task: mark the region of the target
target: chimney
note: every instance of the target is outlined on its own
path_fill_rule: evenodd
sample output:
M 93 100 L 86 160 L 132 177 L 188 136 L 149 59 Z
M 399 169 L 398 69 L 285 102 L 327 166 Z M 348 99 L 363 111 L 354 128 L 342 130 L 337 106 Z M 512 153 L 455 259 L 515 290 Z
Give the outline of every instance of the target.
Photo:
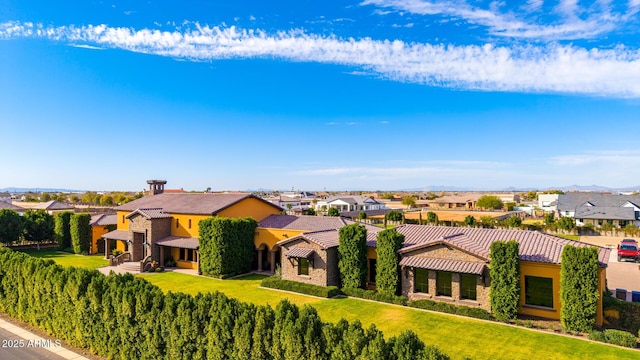
M 149 184 L 149 191 L 151 195 L 163 194 L 164 190 L 164 185 L 168 182 L 165 180 L 147 180 L 147 184 Z

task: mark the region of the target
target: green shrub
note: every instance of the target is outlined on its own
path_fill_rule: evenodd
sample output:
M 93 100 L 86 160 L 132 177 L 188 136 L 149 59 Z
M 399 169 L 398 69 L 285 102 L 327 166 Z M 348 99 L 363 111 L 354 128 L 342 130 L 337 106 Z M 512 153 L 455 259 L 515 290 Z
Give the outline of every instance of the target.
M 257 223 L 253 218 L 234 219 L 231 218 L 212 217 L 199 221 L 199 249 L 201 257 L 201 269 L 203 274 L 223 278 L 229 277 L 249 272 L 252 265 L 255 246 L 253 240 Z
M 338 265 L 341 283 L 341 287 L 356 288 L 363 287 L 366 281 L 367 269 L 367 261 L 366 254 L 367 248 L 366 243 L 367 231 L 365 227 L 355 223 L 343 227 L 339 229 L 338 260 Z
M 595 325 L 599 297 L 598 280 L 598 271 L 599 267 L 598 254 L 598 250 L 594 247 L 585 247 L 579 248 L 568 245 L 563 248 L 561 260 L 561 322 L 564 329 L 574 331 L 587 332 L 592 329 Z
M 625 331 L 618 330 L 612 329 L 607 329 L 603 331 L 606 343 L 608 343 L 617 345 L 625 347 L 635 348 L 637 345 L 637 341 L 636 337 L 632 334 Z
M 421 300 L 415 300 L 409 301 L 407 305 L 410 307 L 440 312 L 488 320 L 493 320 L 492 315 L 486 310 L 479 308 L 464 306 L 457 306 L 453 304 L 442 302 L 437 302 L 432 300 L 425 299 Z
M 493 314 L 499 321 L 506 321 L 515 319 L 519 308 L 520 294 L 519 243 L 514 240 L 505 242 L 501 241 L 493 242 L 490 247 L 490 276 L 491 280 L 490 293 L 490 301 Z
M 322 322 L 314 308 L 307 306 L 300 309 L 286 300 L 281 301 L 275 308 L 245 303 L 227 297 L 219 292 L 191 295 L 170 292 L 165 294 L 156 286 L 129 274 L 105 276 L 98 271 L 57 265 L 52 261 L 35 258 L 0 247 L 0 312 L 42 329 L 55 337 L 102 357 L 112 359 L 197 359 L 204 358 L 227 359 L 328 359 L 339 353 L 341 359 L 446 359 L 446 355 L 424 344 L 415 334 L 408 330 L 386 341 L 383 334 L 372 325 L 365 331 L 359 321 L 349 322 L 343 319 L 336 324 Z M 338 288 L 326 289 L 338 292 Z
M 379 232 L 377 235 L 377 250 L 376 273 L 376 285 L 378 293 L 386 293 L 392 295 L 397 293 L 399 282 L 399 256 L 397 252 L 401 247 L 404 240 L 404 235 L 398 233 L 396 229 L 388 229 Z
M 123 254 L 123 251 L 119 249 L 113 249 L 111 253 L 112 256 L 115 257 L 119 256 L 119 255 Z
M 382 302 L 394 304 L 399 305 L 407 305 L 407 297 L 388 293 L 383 293 L 372 290 L 367 290 L 359 288 L 341 288 L 342 292 L 346 295 L 353 297 Z
M 261 286 L 271 288 L 295 292 L 319 297 L 330 298 L 341 294 L 341 292 L 336 286 L 330 286 L 326 287 L 322 286 L 281 279 L 276 277 L 267 277 L 261 281 Z
M 90 248 L 92 237 L 92 230 L 90 224 L 91 215 L 84 213 L 80 214 L 73 214 L 70 219 L 70 228 L 71 240 L 74 253 L 79 254 L 88 254 Z
M 603 332 L 601 331 L 596 330 L 592 330 L 588 332 L 588 337 L 590 340 L 602 342 L 606 342 L 606 338 Z
M 163 272 L 164 270 L 164 268 L 162 267 L 157 267 L 156 269 L 155 267 L 155 272 Z
M 54 230 L 56 241 L 57 239 L 59 249 L 65 249 L 71 247 L 70 219 L 74 212 L 67 211 L 63 212 L 54 214 Z

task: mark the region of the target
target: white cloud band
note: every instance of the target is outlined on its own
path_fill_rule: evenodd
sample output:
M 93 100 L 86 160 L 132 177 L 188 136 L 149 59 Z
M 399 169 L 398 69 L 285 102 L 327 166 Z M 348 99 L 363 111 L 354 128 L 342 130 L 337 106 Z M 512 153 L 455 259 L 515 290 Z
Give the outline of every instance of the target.
M 618 97 L 640 97 L 640 51 L 621 46 L 611 49 L 591 49 L 553 44 L 538 46 L 495 47 L 489 44 L 460 46 L 422 43 L 407 43 L 398 40 L 348 39 L 306 33 L 301 30 L 285 31 L 269 34 L 261 30 L 247 30 L 234 27 L 213 27 L 190 24 L 172 31 L 145 29 L 138 30 L 100 25 L 47 27 L 34 23 L 7 22 L 0 24 L 0 39 L 25 38 L 43 38 L 70 44 L 106 48 L 123 49 L 129 51 L 202 61 L 216 59 L 241 58 L 273 58 L 294 61 L 327 63 L 351 66 L 377 74 L 392 80 L 461 89 L 473 89 L 490 91 L 552 92 Z

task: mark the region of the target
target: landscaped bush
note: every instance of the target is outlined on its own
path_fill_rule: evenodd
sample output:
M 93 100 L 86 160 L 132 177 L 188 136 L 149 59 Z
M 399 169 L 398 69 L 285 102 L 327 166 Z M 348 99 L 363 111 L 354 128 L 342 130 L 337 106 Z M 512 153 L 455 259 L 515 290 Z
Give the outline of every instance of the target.
M 432 300 L 425 299 L 423 300 L 415 300 L 409 301 L 407 305 L 410 307 L 441 312 L 476 318 L 480 319 L 491 320 L 493 319 L 492 315 L 487 311 L 483 309 L 465 306 L 458 306 L 449 303 L 432 301 Z
M 341 288 L 342 292 L 346 295 L 353 297 L 382 302 L 400 305 L 407 305 L 407 299 L 405 296 L 401 296 L 393 294 L 386 293 L 382 293 L 372 290 L 367 290 L 359 288 Z
M 635 348 L 637 345 L 637 341 L 636 337 L 632 334 L 625 331 L 611 329 L 604 330 L 604 335 L 606 339 L 606 342 L 617 345 L 626 347 Z
M 614 297 L 611 291 L 607 290 L 603 295 L 603 306 L 604 310 L 617 310 L 619 313 L 619 319 L 607 318 L 611 325 L 616 327 L 634 332 L 634 333 L 640 331 L 640 303 L 635 303 L 623 301 Z
M 71 240 L 74 253 L 79 254 L 88 254 L 92 237 L 92 230 L 90 224 L 91 215 L 84 213 L 82 214 L 73 214 L 70 219 L 70 228 Z
M 378 293 L 385 293 L 391 295 L 397 294 L 399 282 L 399 256 L 397 252 L 401 247 L 404 240 L 404 235 L 400 234 L 396 229 L 387 229 L 377 233 L 377 251 L 376 274 L 376 285 Z
M 560 317 L 563 328 L 567 330 L 574 331 L 587 332 L 592 329 L 595 325 L 599 297 L 598 282 L 598 271 L 599 267 L 598 254 L 598 250 L 594 247 L 587 247 L 579 248 L 568 245 L 563 248 L 561 263 L 561 312 Z
M 52 336 L 105 358 L 134 359 L 274 359 L 335 359 L 337 353 L 343 359 L 410 359 L 446 359 L 445 355 L 433 347 L 425 346 L 410 329 L 385 341 L 383 334 L 372 325 L 365 331 L 359 321 L 349 322 L 342 320 L 335 324 L 323 323 L 313 307 L 306 306 L 301 309 L 286 300 L 281 301 L 274 310 L 270 305 L 258 306 L 231 299 L 219 292 L 191 295 L 170 292 L 165 294 L 156 286 L 129 274 L 105 276 L 98 271 L 57 265 L 51 260 L 43 260 L 0 247 L 0 312 L 40 328 Z
M 54 214 L 54 232 L 56 240 L 58 243 L 59 249 L 65 249 L 71 246 L 70 220 L 70 219 L 74 212 L 68 211 L 63 212 Z
M 636 337 L 632 334 L 625 331 L 618 330 L 612 329 L 608 329 L 601 331 L 593 330 L 589 332 L 588 338 L 595 341 L 603 342 L 630 348 L 637 348 L 637 341 Z
M 250 218 L 237 219 L 233 218 L 212 217 L 199 221 L 199 249 L 201 257 L 200 265 L 203 274 L 223 278 L 225 278 L 249 272 L 251 269 L 255 247 L 253 239 L 257 223 L 254 219 Z
M 518 311 L 520 298 L 520 279 L 519 256 L 519 243 L 514 240 L 509 241 L 497 241 L 492 243 L 490 247 L 490 276 L 491 280 L 490 293 L 490 302 L 494 317 L 501 321 L 506 321 L 515 319 Z
M 341 287 L 356 288 L 363 287 L 366 281 L 367 269 L 367 261 L 366 254 L 367 248 L 366 243 L 367 231 L 365 227 L 355 223 L 339 228 L 338 265 L 341 283 Z
M 261 286 L 271 288 L 295 292 L 320 297 L 330 298 L 341 294 L 341 291 L 337 287 L 333 286 L 327 287 L 280 279 L 276 277 L 267 277 L 261 281 Z

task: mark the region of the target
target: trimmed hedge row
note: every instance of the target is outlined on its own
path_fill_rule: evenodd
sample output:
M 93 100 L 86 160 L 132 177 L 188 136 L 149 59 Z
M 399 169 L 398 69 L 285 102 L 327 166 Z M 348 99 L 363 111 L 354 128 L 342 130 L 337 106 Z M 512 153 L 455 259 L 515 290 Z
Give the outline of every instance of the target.
M 636 337 L 632 334 L 625 331 L 618 330 L 612 329 L 608 329 L 601 331 L 593 330 L 589 332 L 588 338 L 595 341 L 603 342 L 630 348 L 637 348 L 637 341 Z
M 405 296 L 401 296 L 392 294 L 378 292 L 373 290 L 367 290 L 359 288 L 342 288 L 342 293 L 348 296 L 360 298 L 370 300 L 388 303 L 400 305 L 407 305 L 407 299 Z
M 390 360 L 413 359 L 449 359 L 433 346 L 426 346 L 411 329 L 387 340 L 374 325 L 365 330 L 359 321 L 349 322 L 342 320 L 335 324 L 322 322 L 314 308 L 307 305 L 301 309 L 284 299 L 275 308 L 244 303 L 218 292 L 190 296 L 182 293 L 164 293 L 157 287 L 142 279 L 135 279 L 130 274 L 105 276 L 97 271 L 56 265 L 53 261 L 36 258 L 0 247 L 0 311 L 42 329 L 53 336 L 107 358 L 132 359 L 236 359 L 240 360 L 261 359 L 353 359 Z
M 562 252 L 561 265 L 561 322 L 564 329 L 574 331 L 587 332 L 595 326 L 598 307 L 598 301 L 600 297 L 598 286 L 598 271 L 599 267 L 598 254 L 598 250 L 594 247 L 585 247 L 579 248 L 569 245 L 564 247 Z
M 438 302 L 426 299 L 421 300 L 413 300 L 408 302 L 407 306 L 422 309 L 435 311 L 459 315 L 481 319 L 488 320 L 494 320 L 493 316 L 487 311 L 483 309 L 465 306 L 459 306 L 443 302 Z
M 261 281 L 261 286 L 271 288 L 295 292 L 319 297 L 330 298 L 342 294 L 340 290 L 334 286 L 327 287 L 281 279 L 276 277 L 267 277 Z
M 253 239 L 257 223 L 254 219 L 250 218 L 237 219 L 233 218 L 212 217 L 199 221 L 199 250 L 201 257 L 200 265 L 203 274 L 221 278 L 226 278 L 249 272 L 251 269 L 255 247 Z

